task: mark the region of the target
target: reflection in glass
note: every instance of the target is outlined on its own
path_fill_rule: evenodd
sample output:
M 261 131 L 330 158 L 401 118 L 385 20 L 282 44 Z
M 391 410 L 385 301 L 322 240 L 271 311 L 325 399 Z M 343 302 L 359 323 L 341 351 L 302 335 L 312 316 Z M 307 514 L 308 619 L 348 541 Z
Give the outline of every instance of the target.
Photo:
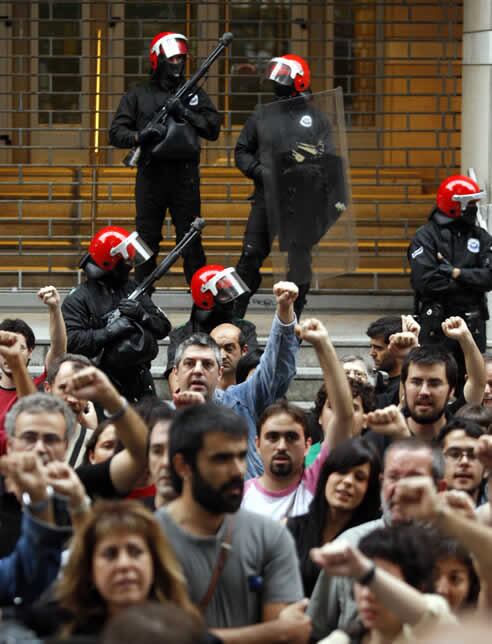
M 267 62 L 273 57 L 287 53 L 290 49 L 291 15 L 292 3 L 288 0 L 276 3 L 262 3 L 253 1 L 229 4 L 228 28 L 235 36 L 231 46 L 229 63 L 230 77 L 230 88 L 226 88 L 225 67 L 225 59 L 220 61 L 221 90 L 222 102 L 221 109 L 225 109 L 224 98 L 227 91 L 232 125 L 242 125 L 258 103 L 271 101 L 272 96 L 269 86 L 262 81 Z M 225 13 L 221 17 L 225 22 Z

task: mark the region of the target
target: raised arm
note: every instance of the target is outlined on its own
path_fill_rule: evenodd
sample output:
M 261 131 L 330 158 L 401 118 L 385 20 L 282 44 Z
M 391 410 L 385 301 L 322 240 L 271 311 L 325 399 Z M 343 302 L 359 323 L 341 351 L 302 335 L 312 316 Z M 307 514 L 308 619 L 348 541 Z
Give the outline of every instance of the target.
M 488 502 L 479 507 L 477 511 L 477 518 L 483 523 L 492 527 L 492 509 L 491 505 L 492 501 L 492 435 L 484 435 L 479 438 L 477 446 L 475 450 L 479 459 L 489 473 L 487 482 Z
M 48 463 L 45 467 L 45 471 L 48 483 L 52 486 L 57 495 L 66 499 L 67 503 L 67 508 L 70 514 L 72 526 L 75 530 L 83 523 L 86 513 L 90 510 L 91 502 L 81 481 L 72 467 L 66 463 L 59 461 L 55 461 Z
M 402 622 L 411 625 L 417 624 L 428 608 L 424 596 L 416 589 L 384 570 L 375 566 L 373 562 L 359 551 L 357 547 L 351 545 L 346 542 L 341 541 L 337 543 L 329 543 L 321 548 L 311 550 L 311 558 L 330 575 L 350 577 L 356 582 L 365 578 L 370 577 L 367 584 L 378 600 L 388 609 L 399 617 Z M 374 571 L 371 579 L 371 571 Z
M 144 422 L 138 414 L 118 392 L 103 372 L 94 367 L 89 367 L 78 372 L 67 380 L 66 391 L 79 398 L 99 402 L 106 411 L 117 430 L 117 433 L 125 448 L 111 459 L 110 474 L 112 482 L 116 490 L 122 494 L 129 493 L 145 470 L 147 463 L 147 453 L 148 431 Z
M 47 488 L 47 482 L 42 464 L 34 453 L 15 453 L 0 458 L 0 471 L 8 477 L 25 505 L 22 522 L 21 535 L 12 554 L 0 560 L 0 602 L 5 605 L 13 602 L 16 597 L 20 597 L 24 604 L 32 603 L 55 579 L 59 570 L 63 542 L 67 536 L 66 530 L 56 528 L 53 522 L 53 507 Z M 23 494 L 28 493 L 28 500 Z
M 492 529 L 473 519 L 468 518 L 453 505 L 453 497 L 447 499 L 445 495 L 438 494 L 430 477 L 410 477 L 400 481 L 397 486 L 394 499 L 402 506 L 407 517 L 423 521 L 430 521 L 435 524 L 439 531 L 459 541 L 468 550 L 473 554 L 478 564 L 480 578 L 484 580 L 488 587 L 492 587 L 492 560 L 490 556 L 492 549 Z
M 266 345 L 258 367 L 250 379 L 234 387 L 234 391 L 240 391 L 246 396 L 248 406 L 252 412 L 254 417 L 258 418 L 266 407 L 274 402 L 285 394 L 296 372 L 296 356 L 299 348 L 299 344 L 294 332 L 296 317 L 294 311 L 294 303 L 298 294 L 298 287 L 293 283 L 284 281 L 274 284 L 273 291 L 276 298 L 276 313 Z
M 342 365 L 339 360 L 326 328 L 319 320 L 312 318 L 303 321 L 298 327 L 298 336 L 312 345 L 315 350 L 323 374 L 323 378 L 333 415 L 323 428 L 325 445 L 331 449 L 352 436 L 354 416 L 353 401 L 350 387 Z
M 453 316 L 445 320 L 442 324 L 443 333 L 449 338 L 457 341 L 461 348 L 464 356 L 466 371 L 468 376 L 464 386 L 464 397 L 467 402 L 479 405 L 482 404 L 483 394 L 486 384 L 486 372 L 483 358 L 466 323 L 461 317 Z
M 16 387 L 17 397 L 22 397 L 36 392 L 36 387 L 28 371 L 25 359 L 22 353 L 21 342 L 18 335 L 14 333 L 6 331 L 0 331 L 0 354 L 7 362 L 12 374 L 12 378 Z
M 370 429 L 376 433 L 386 435 L 392 440 L 405 438 L 411 435 L 405 419 L 399 408 L 395 405 L 390 405 L 376 410 L 365 415 L 365 423 Z
M 65 324 L 61 309 L 61 301 L 60 296 L 57 290 L 54 286 L 47 286 L 40 289 L 37 295 L 49 309 L 49 323 L 50 347 L 46 356 L 45 364 L 45 368 L 48 369 L 52 361 L 67 351 L 67 336 Z

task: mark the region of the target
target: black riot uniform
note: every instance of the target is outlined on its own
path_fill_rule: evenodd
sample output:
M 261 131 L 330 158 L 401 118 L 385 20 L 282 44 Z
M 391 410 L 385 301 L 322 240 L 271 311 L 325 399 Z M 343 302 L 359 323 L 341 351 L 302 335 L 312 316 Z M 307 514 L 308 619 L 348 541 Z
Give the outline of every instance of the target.
M 88 277 L 87 281 L 73 289 L 65 298 L 62 304 L 62 311 L 66 326 L 69 352 L 82 354 L 94 360 L 96 365 L 106 372 L 120 392 L 132 403 L 138 401 L 143 395 L 155 393 L 154 385 L 150 370 L 150 361 L 156 357 L 158 351 L 157 340 L 167 336 L 171 328 L 171 324 L 163 312 L 153 304 L 151 298 L 145 295 L 138 300 L 145 312 L 138 324 L 143 330 L 145 338 L 138 356 L 138 364 L 130 365 L 121 363 L 121 368 L 114 365 L 115 359 L 110 362 L 105 358 L 111 359 L 111 354 L 105 355 L 110 345 L 107 323 L 107 314 L 117 309 L 120 304 L 136 287 L 136 283 L 128 278 L 128 273 L 123 263 L 115 270 L 104 275 L 96 269 L 90 258 L 83 267 Z M 113 344 L 128 336 L 123 322 L 120 326 L 121 333 L 111 332 L 111 338 Z M 122 321 L 127 322 L 124 315 Z
M 261 283 L 260 268 L 270 253 L 273 237 L 279 235 L 280 250 L 286 250 L 288 254 L 288 268 L 287 279 L 296 283 L 300 290 L 295 305 L 296 314 L 299 318 L 305 304 L 311 278 L 311 248 L 326 231 L 327 225 L 319 215 L 320 209 L 313 213 L 308 206 L 304 211 L 305 217 L 298 216 L 303 209 L 296 200 L 305 198 L 306 185 L 310 185 L 317 193 L 316 182 L 320 176 L 322 181 L 324 173 L 317 172 L 315 164 L 296 164 L 292 162 L 291 152 L 296 149 L 299 141 L 305 141 L 307 135 L 314 146 L 316 142 L 323 141 L 324 156 L 334 151 L 331 136 L 331 128 L 327 118 L 312 105 L 308 94 L 293 101 L 279 98 L 275 118 L 263 120 L 257 111 L 249 117 L 240 134 L 235 149 L 235 161 L 238 168 L 248 177 L 253 179 L 255 188 L 251 199 L 252 205 L 245 232 L 242 253 L 236 270 L 252 292 L 237 299 L 236 311 L 239 316 L 244 316 L 249 299 L 258 289 Z M 264 170 L 260 157 L 260 146 L 271 148 L 279 157 L 271 166 L 282 173 L 284 185 L 278 198 L 282 200 L 282 220 L 277 230 L 272 230 L 272 218 L 268 216 L 263 181 Z M 309 129 L 301 123 L 310 123 Z
M 163 161 L 151 157 L 151 150 L 159 140 L 155 139 L 142 144 L 143 151 L 137 172 L 135 191 L 136 203 L 136 230 L 157 256 L 162 236 L 162 226 L 167 208 L 175 228 L 177 243 L 185 235 L 194 219 L 200 215 L 199 145 L 187 147 L 186 142 L 177 149 L 175 158 Z M 130 148 L 135 146 L 139 133 L 172 96 L 184 79 L 180 76 L 178 84 L 172 77 L 168 77 L 164 66 L 162 73 L 157 69 L 148 83 L 131 89 L 122 98 L 112 121 L 109 136 L 110 144 L 120 148 Z M 200 88 L 181 99 L 180 113 L 182 122 L 201 138 L 215 141 L 220 133 L 221 117 L 205 91 Z M 183 253 L 185 278 L 189 284 L 195 271 L 206 263 L 205 255 L 199 237 Z M 156 257 L 136 269 L 136 277 L 139 282 L 155 268 Z
M 408 256 L 411 268 L 411 283 L 415 291 L 416 307 L 422 328 L 420 338 L 421 343 L 451 343 L 442 333 L 441 324 L 448 316 L 460 316 L 465 320 L 473 335 L 477 345 L 483 353 L 486 348 L 486 338 L 485 321 L 489 318 L 485 294 L 492 288 L 492 237 L 476 222 L 476 206 L 462 216 L 453 219 L 446 216 L 436 208 L 430 215 L 428 223 L 419 229 L 409 247 Z M 451 348 L 463 367 L 463 362 L 456 350 L 456 343 L 452 343 Z M 459 278 L 452 278 L 453 268 L 460 268 Z

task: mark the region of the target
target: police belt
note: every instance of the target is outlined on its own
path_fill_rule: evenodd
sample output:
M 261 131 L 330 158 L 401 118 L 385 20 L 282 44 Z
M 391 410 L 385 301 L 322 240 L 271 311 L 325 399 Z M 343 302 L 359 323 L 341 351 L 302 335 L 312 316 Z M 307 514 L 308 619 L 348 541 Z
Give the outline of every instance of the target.
M 458 316 L 468 321 L 480 319 L 482 318 L 482 312 L 479 308 L 467 311 L 459 308 L 452 307 L 452 310 L 445 308 L 441 303 L 434 303 L 427 306 L 423 305 L 420 308 L 419 316 L 421 319 L 428 318 L 438 318 L 443 321 L 449 317 L 454 316 Z

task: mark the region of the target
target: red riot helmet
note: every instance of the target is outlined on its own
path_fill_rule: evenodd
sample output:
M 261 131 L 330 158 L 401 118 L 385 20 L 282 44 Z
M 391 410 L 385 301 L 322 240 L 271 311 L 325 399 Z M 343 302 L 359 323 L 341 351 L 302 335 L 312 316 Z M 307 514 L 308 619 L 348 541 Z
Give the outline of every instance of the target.
M 110 271 L 114 269 L 118 263 L 122 260 L 138 265 L 148 260 L 152 256 L 152 252 L 135 231 L 131 233 L 119 226 L 108 226 L 96 232 L 89 245 L 88 253 L 97 266 L 104 271 Z
M 477 182 L 468 176 L 460 175 L 454 175 L 445 179 L 438 188 L 436 201 L 438 210 L 450 218 L 457 218 L 461 216 L 470 203 L 479 201 L 481 199 L 486 197 L 486 192 L 481 190 Z
M 198 308 L 205 310 L 210 310 L 214 308 L 216 304 L 224 304 L 234 300 L 244 293 L 249 292 L 248 288 L 233 267 L 226 268 L 220 265 L 207 265 L 197 270 L 194 274 L 191 281 L 191 293 L 193 301 Z
M 308 63 L 302 57 L 292 54 L 289 54 L 271 59 L 266 68 L 265 77 L 281 85 L 292 87 L 293 91 L 300 93 L 309 89 L 311 82 L 311 75 Z
M 156 35 L 151 42 L 149 55 L 150 57 L 150 63 L 153 71 L 157 70 L 159 55 L 163 55 L 168 59 L 178 55 L 182 55 L 186 56 L 188 52 L 187 38 L 182 34 L 171 32 L 163 32 Z

